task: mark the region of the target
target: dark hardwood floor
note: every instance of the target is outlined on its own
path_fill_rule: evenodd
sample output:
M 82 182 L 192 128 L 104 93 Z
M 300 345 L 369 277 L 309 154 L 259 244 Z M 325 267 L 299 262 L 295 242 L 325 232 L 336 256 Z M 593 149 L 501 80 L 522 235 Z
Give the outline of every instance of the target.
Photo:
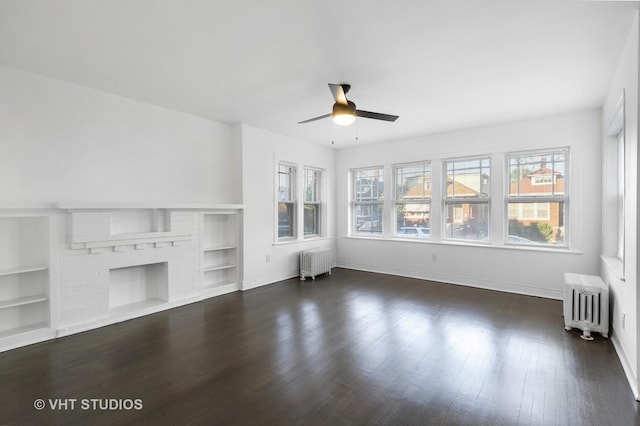
M 0 424 L 183 424 L 248 425 L 255 424 L 526 425 L 639 425 L 639 411 L 611 342 L 597 334 L 591 343 L 580 339 L 580 331 L 564 332 L 561 302 L 537 298 L 336 268 L 331 276 L 320 276 L 315 282 L 293 279 L 243 293 L 235 293 L 119 324 L 10 351 L 0 354 Z M 39 411 L 34 408 L 34 402 L 41 397 L 46 407 Z M 50 406 L 66 399 L 66 407 Z

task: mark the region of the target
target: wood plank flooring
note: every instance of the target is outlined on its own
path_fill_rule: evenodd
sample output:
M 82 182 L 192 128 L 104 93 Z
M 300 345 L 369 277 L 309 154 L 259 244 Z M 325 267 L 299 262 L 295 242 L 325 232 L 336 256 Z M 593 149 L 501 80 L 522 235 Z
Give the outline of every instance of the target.
M 537 298 L 336 268 L 331 276 L 321 276 L 314 282 L 294 279 L 242 293 L 231 294 L 119 324 L 0 354 L 0 424 L 150 424 L 277 425 L 300 424 L 334 425 L 365 424 L 414 425 L 640 425 L 639 411 L 610 340 L 597 335 L 592 343 L 580 339 L 580 331 L 564 332 L 561 302 Z M 112 409 L 108 404 L 130 404 L 138 399 L 142 409 Z M 67 400 L 66 409 L 52 409 L 51 403 Z M 45 409 L 35 410 L 34 400 L 44 399 Z

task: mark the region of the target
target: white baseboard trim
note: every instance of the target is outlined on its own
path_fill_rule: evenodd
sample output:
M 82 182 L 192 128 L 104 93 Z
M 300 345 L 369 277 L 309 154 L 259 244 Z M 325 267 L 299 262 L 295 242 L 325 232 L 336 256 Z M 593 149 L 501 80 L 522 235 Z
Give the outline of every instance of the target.
M 55 331 L 49 328 L 43 328 L 3 338 L 0 339 L 0 353 L 6 351 L 49 340 L 55 338 Z
M 461 285 L 478 288 L 546 298 L 558 300 L 563 300 L 563 294 L 562 290 L 542 287 L 526 283 L 522 283 L 502 282 L 494 280 L 488 280 L 472 277 L 449 274 L 442 274 L 419 270 L 412 270 L 404 268 L 398 268 L 387 266 L 372 265 L 361 263 L 346 261 L 341 261 L 337 266 L 342 268 L 387 274 L 392 275 L 434 281 L 450 284 Z
M 219 296 L 225 294 L 234 292 L 240 290 L 240 283 L 232 283 L 224 285 L 218 287 L 208 288 L 203 289 L 202 299 L 205 299 Z
M 201 295 L 195 295 L 181 299 L 134 311 L 92 319 L 85 322 L 65 325 L 61 325 L 57 328 L 55 337 L 62 337 L 110 325 L 159 312 L 197 302 L 204 300 Z
M 631 388 L 632 393 L 637 401 L 640 401 L 640 396 L 638 388 L 638 380 L 634 375 L 632 367 L 631 369 L 631 364 L 623 348 L 613 329 L 610 337 L 613 344 L 615 350 L 622 365 L 623 370 Z
M 245 291 L 264 286 L 276 283 L 277 282 L 287 280 L 295 277 L 299 277 L 299 270 L 294 270 L 290 271 L 280 274 L 275 274 L 271 276 L 250 280 L 244 280 L 242 283 L 241 290 Z

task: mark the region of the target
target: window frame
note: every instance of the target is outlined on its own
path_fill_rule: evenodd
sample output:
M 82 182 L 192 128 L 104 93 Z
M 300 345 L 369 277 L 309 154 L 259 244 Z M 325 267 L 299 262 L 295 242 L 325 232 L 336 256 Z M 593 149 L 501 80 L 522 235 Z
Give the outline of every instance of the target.
M 624 127 L 616 137 L 616 214 L 616 256 L 620 261 L 624 261 L 625 251 L 625 198 L 626 190 L 625 161 L 626 153 Z
M 323 211 L 322 202 L 322 192 L 323 186 L 322 181 L 324 174 L 323 169 L 307 166 L 303 167 L 303 177 L 302 181 L 303 199 L 302 213 L 303 219 L 303 238 L 312 238 L 321 236 L 323 231 L 322 218 Z M 311 233 L 306 233 L 306 212 L 307 206 L 314 206 L 314 226 L 315 232 Z M 313 194 L 309 200 L 307 196 L 308 194 L 308 175 L 310 172 L 314 177 L 314 187 Z
M 480 244 L 491 245 L 491 204 L 492 180 L 491 176 L 492 162 L 492 156 L 488 154 L 486 155 L 450 158 L 442 159 L 442 193 L 441 197 L 442 201 L 442 235 L 444 241 L 461 242 L 473 244 Z M 480 181 L 480 187 L 477 196 L 467 196 L 463 195 L 457 196 L 455 193 L 455 184 L 451 197 L 448 190 L 449 182 L 449 175 L 448 164 L 453 163 L 471 162 L 473 161 L 479 161 L 479 176 L 482 180 L 483 169 L 488 169 L 487 182 Z M 454 215 L 461 214 L 464 203 L 473 206 L 486 206 L 486 237 L 477 239 L 455 237 L 451 234 L 454 222 Z M 452 212 L 451 220 L 449 223 L 449 217 L 448 213 L 451 206 Z M 483 185 L 486 185 L 487 192 L 483 192 Z M 485 160 L 489 163 L 487 166 L 482 165 Z M 447 231 L 447 225 L 450 223 L 450 232 Z M 456 182 L 454 173 L 453 183 Z M 469 210 L 473 213 L 473 208 Z
M 396 164 L 392 165 L 393 185 L 394 190 L 393 203 L 393 236 L 400 238 L 414 238 L 410 235 L 415 235 L 415 238 L 425 239 L 431 239 L 431 218 L 432 198 L 431 187 L 432 189 L 432 165 L 430 160 Z M 398 221 L 398 207 L 402 205 L 427 205 L 428 225 L 420 228 L 429 228 L 428 234 L 418 232 L 417 226 L 415 234 L 408 234 L 399 233 L 400 229 Z M 422 196 L 408 199 L 404 195 L 399 189 L 403 182 L 399 182 L 398 172 L 406 168 L 416 168 L 421 166 L 423 168 L 421 177 L 423 187 Z M 431 195 L 427 196 L 427 190 Z
M 384 233 L 384 166 L 381 165 L 351 169 L 350 174 L 350 187 L 351 185 L 350 204 L 351 208 L 350 215 L 350 234 L 357 236 L 367 236 L 382 237 Z M 382 183 L 382 192 L 380 189 L 380 184 L 377 190 L 378 195 L 376 199 L 366 201 L 358 199 L 357 195 L 362 192 L 358 192 L 359 186 L 357 182 L 360 179 L 358 174 L 365 171 L 378 171 L 378 178 L 382 178 L 382 180 L 377 180 L 378 184 Z M 373 220 L 371 220 L 370 231 L 359 231 L 357 214 L 359 206 L 368 207 L 379 207 L 379 219 L 380 223 L 376 228 Z M 374 227 L 379 230 L 374 233 Z
M 570 244 L 570 217 L 569 213 L 570 197 L 570 148 L 566 146 L 523 151 L 510 152 L 505 154 L 504 180 L 505 186 L 504 191 L 504 244 L 512 246 L 539 247 L 553 249 L 568 249 Z M 552 220 L 551 207 L 552 203 L 560 203 L 564 206 L 562 215 L 563 223 L 562 230 L 564 235 L 562 242 L 557 244 L 531 241 L 530 243 L 519 241 L 509 241 L 509 235 L 510 208 L 511 204 L 533 204 L 535 210 L 536 204 L 547 203 L 548 219 L 538 218 L 526 218 L 530 220 Z M 511 176 L 511 159 L 516 158 L 536 156 L 552 156 L 551 162 L 555 163 L 554 157 L 560 153 L 564 154 L 563 194 L 556 193 L 557 178 L 554 173 L 550 182 L 543 184 L 532 182 L 531 186 L 552 185 L 551 194 L 533 195 L 514 195 L 510 194 Z M 554 166 L 552 173 L 556 170 Z
M 275 219 L 275 233 L 277 241 L 289 241 L 297 239 L 297 199 L 296 195 L 297 173 L 297 166 L 291 162 L 279 161 L 277 164 L 276 174 Z M 290 213 L 289 230 L 289 234 L 285 236 L 280 236 L 280 210 L 281 206 L 287 206 L 287 213 Z M 281 197 L 281 175 L 286 173 L 282 172 L 282 167 L 286 167 L 290 170 L 286 174 L 288 175 L 288 193 L 286 197 Z

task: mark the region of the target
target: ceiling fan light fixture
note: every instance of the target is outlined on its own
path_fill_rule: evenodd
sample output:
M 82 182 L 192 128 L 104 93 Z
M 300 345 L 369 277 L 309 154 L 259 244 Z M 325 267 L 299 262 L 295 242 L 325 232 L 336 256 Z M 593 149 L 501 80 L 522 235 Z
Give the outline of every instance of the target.
M 337 124 L 343 126 L 347 126 L 353 123 L 354 122 L 356 117 L 351 113 L 341 113 L 339 114 L 334 114 L 333 117 L 333 121 Z
M 336 102 L 333 107 L 332 117 L 334 122 L 339 125 L 344 126 L 350 125 L 354 122 L 356 118 L 355 111 L 355 104 L 349 100 L 347 105 Z

